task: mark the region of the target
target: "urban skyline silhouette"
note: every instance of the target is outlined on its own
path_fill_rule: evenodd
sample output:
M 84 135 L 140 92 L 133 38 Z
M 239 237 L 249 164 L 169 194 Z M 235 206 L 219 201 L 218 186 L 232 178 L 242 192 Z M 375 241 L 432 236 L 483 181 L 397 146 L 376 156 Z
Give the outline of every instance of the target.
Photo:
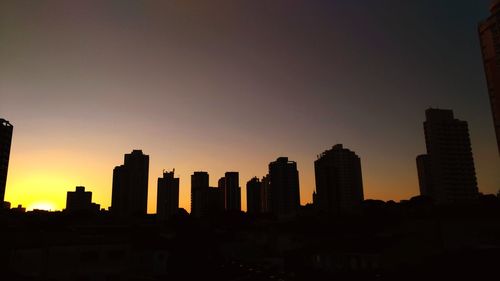
M 16 281 L 142 281 L 189 280 L 250 281 L 403 280 L 490 280 L 499 274 L 500 249 L 500 0 L 451 1 L 341 0 L 321 1 L 299 0 L 218 0 L 120 1 L 0 0 L 0 279 Z
M 422 195 L 431 198 L 438 204 L 475 199 L 479 193 L 475 173 L 473 154 L 470 142 L 467 122 L 455 119 L 452 110 L 428 108 L 425 113 L 427 118 L 424 122 L 425 138 L 428 154 L 417 156 L 416 168 L 421 192 L 412 196 Z M 343 151 L 343 144 L 334 144 L 331 150 L 319 154 L 314 164 L 316 172 L 316 187 L 309 203 L 321 205 L 320 209 L 330 212 L 335 208 L 338 214 L 348 209 L 358 208 L 363 200 L 363 184 L 360 158 L 354 153 L 355 164 L 346 159 L 353 152 L 348 149 L 336 156 L 329 156 L 330 160 L 321 161 L 321 159 L 338 150 Z M 149 155 L 143 154 L 142 150 L 135 149 L 129 154 L 125 154 L 125 164 L 115 167 L 113 171 L 112 198 L 111 206 L 102 208 L 121 216 L 129 216 L 133 214 L 147 214 L 149 170 Z M 198 217 L 217 210 L 241 210 L 241 189 L 238 172 L 226 172 L 224 177 L 219 180 L 218 188 L 210 188 L 209 173 L 198 171 L 191 176 L 191 205 L 189 212 L 193 211 L 193 205 L 197 206 L 194 215 Z M 282 182 L 273 180 L 272 167 L 288 163 L 293 163 L 297 179 L 291 179 L 292 183 L 284 177 L 283 187 L 274 187 L 274 195 L 270 195 L 269 202 L 260 204 L 271 206 L 268 211 L 277 212 L 282 216 L 289 216 L 297 211 L 292 209 L 301 206 L 299 187 L 299 172 L 295 162 L 289 162 L 287 157 L 278 157 L 277 161 L 269 163 L 269 172 L 261 177 L 269 177 L 269 182 Z M 3 149 L 2 157 L 7 157 L 7 164 L 1 173 L 7 174 L 8 163 L 13 127 L 10 122 L 1 118 L 3 124 L 2 135 Z M 280 203 L 273 203 L 272 197 L 279 193 L 288 198 L 296 191 L 296 195 Z M 179 208 L 179 177 L 177 180 L 176 205 L 175 209 Z M 83 196 L 82 201 L 87 201 L 88 209 L 96 208 L 89 198 Z M 92 194 L 77 186 L 75 195 L 81 192 L 82 196 Z M 260 206 L 255 213 L 263 213 L 267 208 Z M 328 191 L 333 186 L 338 189 L 334 194 Z M 66 207 L 70 204 L 70 195 L 69 191 Z M 159 200 L 157 197 L 155 207 L 158 211 Z M 295 201 L 290 208 L 288 200 Z M 247 182 L 260 178 L 254 176 Z M 330 165 L 324 163 L 334 160 Z M 5 183 L 1 190 L 5 192 Z M 315 196 L 321 201 L 315 202 Z M 220 196 L 223 200 L 218 204 Z M 337 175 L 338 170 L 343 171 Z
M 93 191 L 94 200 L 105 207 L 110 205 L 112 177 L 108 168 L 121 162 L 123 154 L 137 148 L 151 155 L 150 180 L 162 174 L 164 168 L 175 168 L 180 179 L 180 206 L 190 209 L 189 177 L 194 170 L 205 170 L 212 175 L 210 186 L 217 186 L 217 178 L 229 170 L 240 171 L 241 182 L 266 173 L 268 161 L 284 155 L 298 162 L 301 204 L 311 203 L 315 185 L 313 162 L 319 152 L 337 143 L 343 143 L 362 157 L 364 193 L 366 198 L 402 200 L 419 193 L 418 177 L 415 171 L 415 156 L 425 151 L 422 127 L 422 111 L 430 106 L 453 109 L 461 120 L 468 120 L 479 189 L 485 193 L 497 193 L 500 161 L 495 152 L 495 133 L 488 97 L 489 89 L 482 60 L 482 46 L 477 23 L 489 17 L 489 0 L 449 4 L 426 1 L 406 4 L 388 0 L 362 3 L 341 0 L 330 3 L 310 3 L 300 0 L 289 3 L 278 0 L 267 3 L 229 3 L 224 0 L 209 3 L 191 5 L 185 1 L 166 3 L 117 3 L 101 6 L 86 2 L 61 6 L 54 2 L 41 2 L 37 8 L 29 8 L 22 3 L 2 1 L 1 17 L 5 19 L 0 79 L 1 91 L 0 115 L 14 123 L 15 130 L 6 198 L 14 205 L 22 204 L 28 208 L 64 209 L 66 191 L 82 184 Z M 156 182 L 149 180 L 148 213 L 155 213 Z M 242 208 L 246 208 L 243 189 Z

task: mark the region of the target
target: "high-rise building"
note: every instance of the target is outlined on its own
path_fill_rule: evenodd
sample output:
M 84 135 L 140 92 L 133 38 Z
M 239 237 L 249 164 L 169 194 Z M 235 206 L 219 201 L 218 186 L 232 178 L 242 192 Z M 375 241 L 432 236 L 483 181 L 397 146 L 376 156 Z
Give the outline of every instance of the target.
M 434 109 L 426 109 L 426 119 L 424 126 L 427 154 L 418 156 L 417 159 L 417 165 L 421 194 L 430 197 L 438 204 L 445 204 L 472 199 L 476 197 L 478 193 L 474 162 L 473 157 L 467 122 L 455 119 L 452 110 Z
M 416 159 L 419 184 L 419 186 L 420 194 L 424 196 L 432 196 L 433 192 L 432 173 L 430 167 L 430 159 L 429 155 L 425 154 L 421 154 L 423 155 L 418 155 Z
M 221 177 L 218 181 L 217 192 L 218 196 L 217 203 L 217 210 L 220 211 L 224 211 L 226 208 L 226 203 L 225 195 L 226 197 L 225 190 L 225 177 Z
M 72 191 L 67 192 L 66 209 L 67 212 L 80 212 L 84 211 L 87 212 L 91 211 L 96 212 L 100 210 L 100 205 L 92 203 L 92 192 L 85 191 L 85 187 L 81 186 L 77 186 L 75 192 L 70 192 Z
M 498 149 L 500 154 L 500 0 L 492 1 L 490 8 L 491 15 L 479 24 L 478 28 L 484 67 L 486 78 L 488 91 L 495 129 Z
M 246 186 L 247 192 L 247 213 L 251 214 L 255 214 L 262 213 L 262 198 L 261 200 L 262 192 L 262 184 L 258 178 L 256 176 L 249 181 L 248 181 Z
M 267 175 L 262 178 L 261 183 L 262 188 L 261 189 L 261 208 L 262 213 L 269 213 L 270 211 L 270 180 L 269 175 Z
M 271 213 L 280 218 L 294 216 L 298 211 L 300 207 L 299 177 L 296 162 L 292 161 L 288 161 L 288 157 L 279 157 L 276 161 L 269 164 L 269 170 L 270 192 L 269 196 L 270 208 Z
M 235 211 L 233 210 L 241 211 L 241 189 L 239 186 L 239 172 L 226 172 L 224 177 L 225 181 L 224 187 L 225 193 L 225 209 L 228 211 Z
M 179 206 L 179 178 L 174 177 L 174 170 L 171 172 L 163 172 L 163 177 L 158 178 L 157 187 L 157 215 L 158 219 L 163 220 L 167 219 L 171 217 L 177 213 Z
M 226 189 L 225 188 L 225 177 L 221 177 L 220 179 L 219 177 L 218 184 L 218 188 L 222 190 Z M 223 192 L 224 194 L 225 196 L 225 192 Z
M 223 189 L 221 189 L 217 187 L 210 187 L 208 191 L 208 201 L 209 199 L 208 206 L 208 213 L 211 214 L 219 213 L 224 211 L 224 194 Z
M 209 176 L 207 172 L 194 172 L 191 178 L 191 214 L 196 217 L 202 217 L 213 214 L 223 212 L 225 208 L 225 196 L 224 192 L 225 178 L 220 178 L 218 187 L 209 187 Z
M 0 202 L 3 202 L 5 194 L 7 178 L 9 162 L 11 146 L 13 127 L 7 120 L 0 118 Z
M 209 174 L 206 172 L 199 171 L 195 172 L 191 176 L 191 214 L 196 217 L 200 217 L 206 215 L 208 211 L 210 198 L 209 197 L 210 188 L 209 185 Z
M 149 156 L 144 154 L 141 150 L 134 150 L 129 154 L 125 154 L 124 161 L 124 165 L 114 167 L 113 174 L 112 201 L 111 212 L 118 216 L 143 215 L 147 213 L 148 182 L 149 164 Z
M 360 208 L 361 204 L 364 199 L 361 166 L 360 158 L 351 150 L 343 148 L 343 144 L 337 144 L 330 149 L 322 153 L 314 163 L 315 171 L 316 188 L 315 201 L 319 210 L 332 214 L 343 214 L 355 212 Z

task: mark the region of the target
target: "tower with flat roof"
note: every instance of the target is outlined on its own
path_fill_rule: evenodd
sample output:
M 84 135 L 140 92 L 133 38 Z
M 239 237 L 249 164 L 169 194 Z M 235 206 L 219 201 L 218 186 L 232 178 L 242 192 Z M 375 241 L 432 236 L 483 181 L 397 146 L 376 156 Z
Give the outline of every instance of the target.
M 279 157 L 277 160 L 269 164 L 269 176 L 270 192 L 269 194 L 270 212 L 279 218 L 295 216 L 300 207 L 299 177 L 296 162 L 292 161 L 289 161 L 287 157 Z
M 364 198 L 363 191 L 363 185 L 360 158 L 351 150 L 344 148 L 342 144 L 337 144 L 330 149 L 322 153 L 314 163 L 315 170 L 316 190 L 315 199 L 318 209 L 331 214 L 342 214 L 355 212 L 359 209 Z
M 112 213 L 119 216 L 142 215 L 147 214 L 148 181 L 149 165 L 149 155 L 145 155 L 141 150 L 134 150 L 129 154 L 125 154 L 124 159 L 124 164 L 114 168 L 113 173 L 112 199 L 111 212 Z
M 225 182 L 224 186 L 225 194 L 225 209 L 228 211 L 241 211 L 241 189 L 239 185 L 239 172 L 226 172 L 224 178 Z
M 208 211 L 209 207 L 210 198 L 209 197 L 210 188 L 209 183 L 209 173 L 202 171 L 196 171 L 191 176 L 191 214 L 196 217 L 200 217 L 206 215 Z
M 438 109 L 431 108 L 426 110 L 426 119 L 424 123 L 424 129 L 427 154 L 417 156 L 417 167 L 421 194 L 429 197 L 439 204 L 446 204 L 474 199 L 478 195 L 478 190 L 471 144 L 467 122 L 455 118 L 452 110 Z
M 262 213 L 263 208 L 262 207 L 262 184 L 258 178 L 256 176 L 249 181 L 248 181 L 246 186 L 247 192 L 247 213 L 252 214 L 257 214 Z
M 167 219 L 171 217 L 178 212 L 179 205 L 179 178 L 175 178 L 174 171 L 170 172 L 163 172 L 163 177 L 158 178 L 157 185 L 157 215 L 158 219 L 163 220 Z

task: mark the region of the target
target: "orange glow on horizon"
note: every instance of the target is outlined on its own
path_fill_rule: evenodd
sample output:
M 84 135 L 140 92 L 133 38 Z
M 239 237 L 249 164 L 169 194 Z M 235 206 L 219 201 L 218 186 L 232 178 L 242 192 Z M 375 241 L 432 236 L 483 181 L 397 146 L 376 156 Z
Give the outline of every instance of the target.
M 152 214 L 156 213 L 156 199 L 157 179 L 164 169 L 170 170 L 175 167 L 175 176 L 180 178 L 180 191 L 179 206 L 190 212 L 190 176 L 195 171 L 207 171 L 210 176 L 210 186 L 217 186 L 217 180 L 227 171 L 239 171 L 240 177 L 242 211 L 246 209 L 246 182 L 255 176 L 260 178 L 268 172 L 268 163 L 283 155 L 298 163 L 301 205 L 312 202 L 312 194 L 315 188 L 314 169 L 315 154 L 329 147 L 326 142 L 317 148 L 301 147 L 291 145 L 281 148 L 275 148 L 258 142 L 251 145 L 246 142 L 249 138 L 241 136 L 242 142 L 235 140 L 226 143 L 223 149 L 220 143 L 198 143 L 196 138 L 187 136 L 178 140 L 163 134 L 144 133 L 140 131 L 125 135 L 120 129 L 116 132 L 106 132 L 96 131 L 93 135 L 81 133 L 69 135 L 61 128 L 50 134 L 38 136 L 37 141 L 33 142 L 30 131 L 20 123 L 16 127 L 11 153 L 5 198 L 12 206 L 23 205 L 27 210 L 36 209 L 64 210 L 66 203 L 66 195 L 68 191 L 74 191 L 76 186 L 85 186 L 86 190 L 92 192 L 92 202 L 99 204 L 102 209 L 108 209 L 111 203 L 112 173 L 114 167 L 123 163 L 123 155 L 135 149 L 142 149 L 144 153 L 150 156 L 148 200 L 148 213 Z M 416 169 L 413 156 L 418 152 L 410 152 L 406 155 L 395 154 L 390 157 L 382 153 L 365 149 L 362 144 L 345 146 L 356 152 L 362 159 L 363 186 L 365 199 L 395 200 L 407 199 L 419 193 Z M 116 142 L 117 137 L 128 140 L 126 144 Z M 480 190 L 487 193 L 493 191 L 483 187 L 480 182 Z M 252 147 L 250 151 L 240 150 L 242 145 Z M 483 164 L 478 162 L 478 172 L 482 171 Z M 492 163 L 499 160 L 488 154 Z M 477 150 L 481 154 L 486 155 L 488 151 Z M 489 178 L 496 178 L 496 174 L 492 172 Z M 224 149 L 224 153 L 216 153 Z
M 75 151 L 64 149 L 49 150 L 23 149 L 21 153 L 13 153 L 11 157 L 9 168 L 5 200 L 10 202 L 12 206 L 22 205 L 28 210 L 39 209 L 55 211 L 64 209 L 66 204 L 66 191 L 75 191 L 75 186 L 83 185 L 90 189 L 95 186 L 95 178 L 100 178 L 105 176 L 97 171 L 90 173 L 88 171 L 89 156 Z M 94 195 L 93 201 L 101 201 L 100 194 L 94 187 Z M 13 147 L 13 151 L 15 151 L 16 143 Z
M 55 211 L 56 209 L 54 204 L 50 202 L 35 202 L 27 207 L 27 210 L 31 211 L 32 210 L 42 210 L 51 211 Z

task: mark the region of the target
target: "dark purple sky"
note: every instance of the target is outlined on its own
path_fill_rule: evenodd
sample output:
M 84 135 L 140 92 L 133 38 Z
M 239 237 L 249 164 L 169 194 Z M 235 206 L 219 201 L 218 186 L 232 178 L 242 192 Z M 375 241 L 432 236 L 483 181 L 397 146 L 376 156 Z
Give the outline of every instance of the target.
M 212 186 L 225 171 L 240 171 L 241 187 L 253 176 L 264 176 L 269 162 L 282 155 L 297 161 L 300 172 L 302 203 L 310 202 L 314 185 L 313 162 L 317 154 L 339 142 L 356 151 L 362 160 L 366 197 L 399 200 L 418 194 L 415 155 L 425 152 L 422 123 L 427 107 L 452 108 L 458 118 L 469 121 L 480 191 L 487 193 L 496 192 L 500 186 L 500 160 L 497 153 L 476 28 L 478 21 L 488 16 L 489 0 L 451 1 L 428 0 L 408 1 L 395 0 L 265 1 L 12 1 L 0 1 L 0 116 L 14 123 L 15 133 L 6 200 L 27 205 L 46 200 L 58 208 L 64 207 L 65 192 L 80 183 L 93 191 L 97 202 L 107 207 L 110 201 L 112 168 L 121 163 L 123 155 L 138 147 L 151 156 L 149 211 L 155 212 L 156 180 L 162 169 L 176 167 L 181 179 L 181 207 L 189 208 L 189 175 L 195 170 L 208 170 Z

